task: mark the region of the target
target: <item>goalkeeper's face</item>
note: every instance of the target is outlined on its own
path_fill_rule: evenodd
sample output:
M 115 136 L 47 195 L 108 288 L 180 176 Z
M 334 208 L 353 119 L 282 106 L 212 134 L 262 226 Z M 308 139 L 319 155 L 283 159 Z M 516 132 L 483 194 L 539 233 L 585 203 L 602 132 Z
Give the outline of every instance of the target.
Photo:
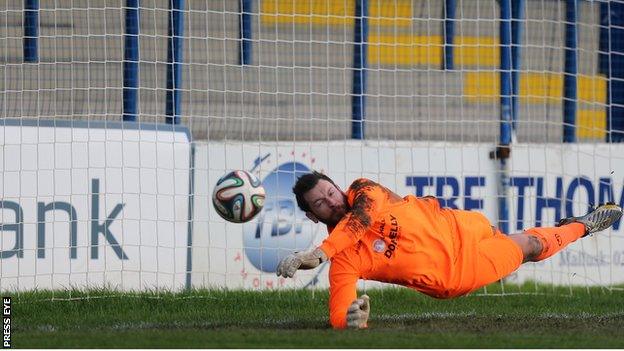
M 317 220 L 329 226 L 335 226 L 346 214 L 348 210 L 348 205 L 346 196 L 337 186 L 326 180 L 322 179 L 318 181 L 316 186 L 304 194 L 303 197 L 310 209 L 310 213 L 308 213 L 308 217 L 313 220 Z

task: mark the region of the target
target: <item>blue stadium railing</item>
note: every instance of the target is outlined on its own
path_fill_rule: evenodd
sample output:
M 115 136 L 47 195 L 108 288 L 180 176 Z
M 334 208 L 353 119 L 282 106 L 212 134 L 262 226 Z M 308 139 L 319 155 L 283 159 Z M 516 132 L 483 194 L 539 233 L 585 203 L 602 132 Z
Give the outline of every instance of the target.
M 600 1 L 600 36 L 599 71 L 607 77 L 607 142 L 624 142 L 624 3 L 620 1 Z M 518 116 L 516 99 L 518 95 L 518 76 L 520 57 L 521 22 L 525 1 L 500 1 L 502 15 L 511 14 L 510 20 L 501 17 L 501 31 L 506 30 L 509 23 L 511 35 L 501 35 L 501 48 L 509 46 L 512 50 L 501 50 L 501 135 L 501 144 L 506 144 L 508 120 L 512 125 L 510 131 L 514 129 Z M 355 14 L 352 101 L 352 139 L 365 139 L 365 110 L 368 27 L 368 0 L 355 0 Z M 183 50 L 182 46 L 184 35 L 183 29 L 185 0 L 169 0 L 169 26 L 167 80 L 166 121 L 173 124 L 180 123 Z M 563 142 L 576 142 L 577 80 L 577 19 L 580 0 L 566 0 L 566 27 L 563 129 Z M 138 112 L 137 106 L 139 58 L 139 28 L 140 10 L 138 0 L 126 0 L 125 13 L 126 30 L 124 39 L 123 120 L 135 120 Z M 38 45 L 39 25 L 39 0 L 24 0 L 24 16 L 23 61 L 35 63 L 39 61 Z M 240 18 L 240 48 L 239 63 L 244 65 L 252 63 L 252 25 L 251 20 L 253 0 L 239 0 Z M 453 43 L 456 0 L 445 0 L 444 68 L 453 69 Z M 512 66 L 504 67 L 508 62 Z
M 124 53 L 123 72 L 123 121 L 136 121 L 137 109 L 138 81 L 139 57 L 139 0 L 126 0 L 125 19 Z

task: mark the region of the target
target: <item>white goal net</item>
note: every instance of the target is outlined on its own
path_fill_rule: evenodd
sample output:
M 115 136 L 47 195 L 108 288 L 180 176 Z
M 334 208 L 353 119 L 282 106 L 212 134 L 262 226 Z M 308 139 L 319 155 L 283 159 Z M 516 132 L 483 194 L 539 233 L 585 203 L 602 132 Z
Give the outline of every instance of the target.
M 605 2 L 532 0 L 517 1 L 351 0 L 135 0 L 59 1 L 5 1 L 0 6 L 0 290 L 27 290 L 36 288 L 107 287 L 128 290 L 218 287 L 260 289 L 327 287 L 327 265 L 285 281 L 275 276 L 276 261 L 287 252 L 308 249 L 325 239 L 326 228 L 311 223 L 297 207 L 291 189 L 297 176 L 312 170 L 324 171 L 345 189 L 358 176 L 373 179 L 402 195 L 436 195 L 445 206 L 482 211 L 493 223 L 512 233 L 538 225 L 553 226 L 559 218 L 582 214 L 592 205 L 607 201 L 624 202 L 624 145 L 604 142 L 609 134 L 611 99 L 615 93 L 609 89 L 610 46 L 604 47 L 611 26 L 602 19 Z M 578 242 L 548 261 L 526 265 L 505 282 L 614 286 L 624 283 L 624 228 L 617 222 L 614 228 Z M 222 174 L 240 168 L 258 175 L 267 190 L 266 208 L 252 221 L 245 224 L 228 223 L 218 216 L 211 203 L 212 188 Z M 498 145 L 509 145 L 510 158 L 492 159 L 493 153 Z

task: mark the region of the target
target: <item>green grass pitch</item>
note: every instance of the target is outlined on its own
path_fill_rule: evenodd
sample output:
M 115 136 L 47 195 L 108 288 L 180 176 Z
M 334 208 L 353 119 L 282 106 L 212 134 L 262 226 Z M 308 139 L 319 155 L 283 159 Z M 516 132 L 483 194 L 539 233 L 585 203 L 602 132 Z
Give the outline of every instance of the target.
M 12 295 L 12 343 L 15 348 L 306 348 L 598 348 L 624 348 L 624 291 L 617 289 L 593 288 L 561 288 L 528 284 L 521 286 L 505 286 L 505 294 L 501 295 L 501 285 L 496 284 L 465 297 L 448 300 L 436 300 L 405 288 L 394 288 L 366 291 L 371 297 L 372 311 L 368 330 L 335 331 L 329 327 L 327 306 L 328 290 L 250 291 L 201 290 L 178 293 L 122 293 L 107 291 L 28 292 Z

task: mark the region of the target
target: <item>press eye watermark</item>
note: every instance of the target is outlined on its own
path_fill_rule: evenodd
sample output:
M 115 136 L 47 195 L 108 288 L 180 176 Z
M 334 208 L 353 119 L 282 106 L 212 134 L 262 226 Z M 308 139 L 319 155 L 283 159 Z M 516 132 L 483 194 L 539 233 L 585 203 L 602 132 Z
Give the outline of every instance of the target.
M 11 348 L 11 297 L 3 297 L 3 336 L 3 348 Z

